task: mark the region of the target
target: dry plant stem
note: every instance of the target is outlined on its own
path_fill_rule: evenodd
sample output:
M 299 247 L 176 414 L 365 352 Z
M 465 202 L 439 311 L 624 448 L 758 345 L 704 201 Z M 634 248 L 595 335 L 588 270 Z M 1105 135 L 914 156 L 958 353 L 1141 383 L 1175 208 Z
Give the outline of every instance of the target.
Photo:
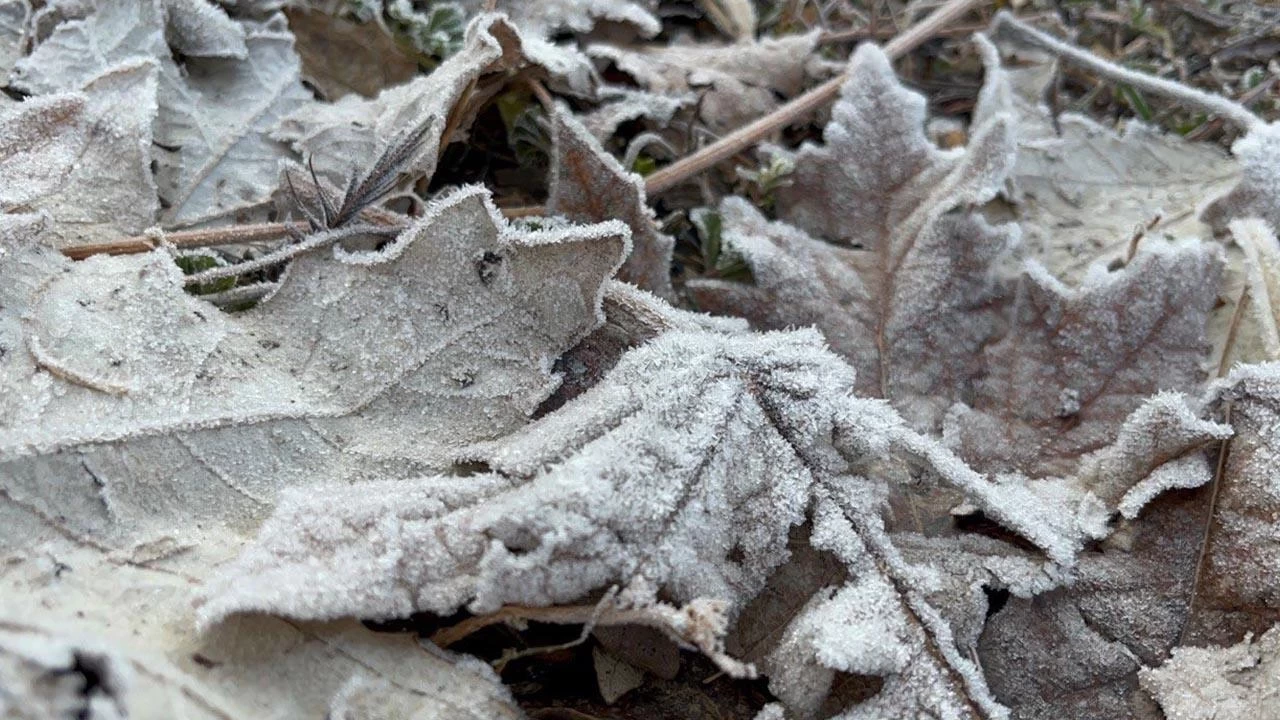
M 132 254 L 148 252 L 160 246 L 159 238 L 178 248 L 208 247 L 274 241 L 289 237 L 291 228 L 305 234 L 311 230 L 306 222 L 266 223 L 238 225 L 207 229 L 167 232 L 157 236 L 144 235 L 132 236 L 109 242 L 74 246 L 62 249 L 62 253 L 71 259 L 78 260 L 101 254 Z M 519 206 L 501 209 L 502 214 L 509 219 L 545 215 L 545 209 L 541 206 Z
M 1113 82 L 1127 84 L 1136 89 L 1173 99 L 1212 115 L 1219 115 L 1246 130 L 1252 130 L 1264 123 L 1241 104 L 1219 95 L 1209 93 L 1168 80 L 1124 68 L 1040 31 L 1003 11 L 997 14 L 992 26 L 994 31 L 1005 33 L 1021 42 L 1071 62 Z
M 1210 496 L 1202 536 L 1201 546 L 1192 581 L 1185 622 L 1180 630 L 1178 645 L 1184 645 L 1194 611 L 1196 598 L 1204 567 L 1207 559 L 1213 526 L 1213 521 L 1226 463 L 1230 450 L 1231 438 L 1226 438 L 1220 446 L 1213 477 L 1210 484 Z M 1218 364 L 1216 376 L 1220 378 L 1225 375 L 1229 367 L 1228 363 L 1236 340 L 1246 305 L 1250 302 L 1251 297 L 1247 284 L 1241 291 L 1231 317 L 1228 332 Z M 1223 423 L 1229 425 L 1231 421 L 1232 405 L 1228 400 L 1223 409 Z
M 62 250 L 64 255 L 77 260 L 100 254 L 130 254 L 148 252 L 160 246 L 160 238 L 177 248 L 190 248 L 272 241 L 288 236 L 290 226 L 301 232 L 309 231 L 307 223 L 295 222 L 291 223 L 269 223 L 238 225 L 208 229 L 167 232 L 162 234 L 133 236 L 114 241 L 69 247 Z
M 797 97 L 765 116 L 700 149 L 694 153 L 648 176 L 645 183 L 646 191 L 651 194 L 663 191 L 717 164 L 758 143 L 777 130 L 790 124 L 829 104 L 837 97 L 847 76 L 841 74 Z M 913 50 L 948 24 L 979 4 L 978 0 L 949 0 L 924 20 L 912 26 L 889 42 L 883 49 L 890 59 L 896 59 Z
M 257 259 L 207 270 L 190 275 L 185 278 L 185 284 L 189 286 L 227 278 L 235 277 L 276 265 L 304 253 L 320 249 L 355 235 L 398 233 L 398 228 L 363 226 L 350 226 L 317 232 L 294 244 L 286 246 Z

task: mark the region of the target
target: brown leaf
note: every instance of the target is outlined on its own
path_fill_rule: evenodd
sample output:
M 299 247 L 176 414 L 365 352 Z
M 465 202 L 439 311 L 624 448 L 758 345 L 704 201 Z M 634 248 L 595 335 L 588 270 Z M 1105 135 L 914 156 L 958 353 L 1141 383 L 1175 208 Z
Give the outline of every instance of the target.
M 325 99 L 335 100 L 352 93 L 370 98 L 385 88 L 409 81 L 418 72 L 417 62 L 404 54 L 394 40 L 374 23 L 358 23 L 322 12 L 290 7 L 286 12 L 302 65 L 302 76 L 320 90 Z
M 618 278 L 668 299 L 674 296 L 670 275 L 674 240 L 658 230 L 652 211 L 647 204 L 643 182 L 639 176 L 623 168 L 567 109 L 562 107 L 555 112 L 552 121 L 553 150 L 548 210 L 576 222 L 593 222 L 618 218 L 632 229 L 632 251 L 618 273 Z
M 690 281 L 690 291 L 701 308 L 745 316 L 762 329 L 811 324 L 857 369 L 859 394 L 888 399 L 918 426 L 933 428 L 976 375 L 980 347 L 997 332 L 993 264 L 1016 238 L 1013 227 L 992 227 L 975 215 L 950 211 L 994 196 L 1013 162 L 1012 135 L 1003 115 L 978 132 L 967 150 L 943 153 L 929 142 L 923 130 L 924 98 L 900 86 L 885 55 L 873 46 L 864 46 L 851 61 L 848 80 L 824 134 L 825 146 L 805 146 L 796 156 L 793 183 L 778 192 L 779 213 L 801 228 L 770 222 L 744 200 L 729 197 L 721 206 L 724 243 L 741 254 L 752 270 L 755 286 L 708 280 Z M 830 242 L 811 239 L 803 230 L 817 234 Z
M 1277 468 L 1280 463 L 1280 365 L 1271 363 L 1241 366 L 1213 390 L 1214 399 L 1225 408 L 1236 434 L 1226 451 L 1226 459 L 1210 500 L 1212 515 L 1204 532 L 1204 548 L 1195 579 L 1195 590 L 1186 638 L 1191 644 L 1235 644 L 1248 632 L 1261 633 L 1280 621 L 1280 540 L 1275 527 L 1280 518 L 1280 482 L 1277 478 Z
M 1143 244 L 1131 265 L 1113 273 L 1096 266 L 1080 288 L 1067 288 L 1034 264 L 1022 276 L 1006 335 L 984 351 L 985 376 L 975 384 L 968 408 L 956 408 L 947 419 L 947 438 L 974 465 L 992 471 L 1016 471 L 1035 477 L 1072 475 L 1084 455 L 1112 443 L 1121 425 L 1145 398 L 1161 390 L 1196 391 L 1203 378 L 1209 345 L 1204 328 L 1216 301 L 1222 261 L 1218 248 L 1194 240 L 1175 244 L 1154 241 Z

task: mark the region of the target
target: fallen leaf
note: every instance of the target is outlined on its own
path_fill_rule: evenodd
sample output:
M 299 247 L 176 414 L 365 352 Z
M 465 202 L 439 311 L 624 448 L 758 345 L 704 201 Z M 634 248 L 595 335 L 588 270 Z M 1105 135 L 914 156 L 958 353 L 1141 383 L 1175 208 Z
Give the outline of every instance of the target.
M 622 167 L 566 108 L 560 107 L 551 119 L 553 144 L 547 211 L 578 222 L 596 222 L 616 218 L 627 224 L 632 234 L 632 252 L 619 271 L 618 278 L 669 300 L 675 296 L 670 278 L 674 240 L 659 230 L 653 212 L 648 206 L 642 178 Z
M 1267 221 L 1273 228 L 1280 227 L 1280 202 L 1275 201 L 1280 192 L 1280 132 L 1280 123 L 1260 123 L 1233 144 L 1232 151 L 1242 169 L 1239 181 L 1230 191 L 1207 206 L 1200 217 L 1219 231 L 1224 230 L 1232 220 L 1259 217 Z
M 1161 390 L 1196 391 L 1205 377 L 1204 366 L 1210 348 L 1205 328 L 1217 297 L 1222 258 L 1217 247 L 1194 240 L 1171 244 L 1158 241 L 1143 244 L 1128 267 L 1112 272 L 1097 264 L 1078 288 L 1067 288 L 1036 264 L 1023 272 L 1006 335 L 983 350 L 986 374 L 975 383 L 966 407 L 957 407 L 948 415 L 946 432 L 949 442 L 976 466 L 987 470 L 1018 471 L 1035 477 L 1071 475 L 1083 456 L 1112 442 L 1122 422 L 1145 398 Z
M 536 37 L 550 37 L 558 32 L 590 33 L 599 26 L 615 24 L 625 26 L 642 37 L 654 37 L 661 29 L 661 24 L 654 15 L 657 3 L 652 0 L 498 0 L 495 6 L 498 11 L 508 13 L 516 25 Z M 485 0 L 464 0 L 463 4 L 474 13 L 489 5 Z
M 27 37 L 26 28 L 31 12 L 28 0 L 4 0 L 0 5 L 0 76 L 7 79 L 15 64 L 22 55 Z
M 393 39 L 375 23 L 360 23 L 314 10 L 291 9 L 286 12 L 302 64 L 302 77 L 319 89 L 323 98 L 332 101 L 350 94 L 372 97 L 384 89 L 410 81 L 418 71 L 418 63 L 403 53 Z
M 818 38 L 816 33 L 722 45 L 672 45 L 631 48 L 601 44 L 588 45 L 585 52 L 599 63 L 611 64 L 641 87 L 653 93 L 681 99 L 692 93 L 698 95 L 698 116 L 715 134 L 731 131 L 769 112 L 778 105 L 778 96 L 789 97 L 799 93 L 811 76 L 809 63 Z
M 278 16 L 263 23 L 246 26 L 247 57 L 243 61 L 214 59 L 188 62 L 179 97 L 166 104 L 156 128 L 156 143 L 172 150 L 159 154 L 156 178 L 165 207 L 161 218 L 167 226 L 187 226 L 225 217 L 248 206 L 268 201 L 277 179 L 279 162 L 292 156 L 287 147 L 267 136 L 280 120 L 311 98 L 300 81 L 300 63 L 283 17 Z
M 950 403 L 960 398 L 979 372 L 980 348 L 999 331 L 995 262 L 1016 240 L 1015 228 L 990 226 L 979 217 L 950 210 L 993 197 L 1014 159 L 1008 121 L 1000 116 L 978 133 L 965 151 L 941 152 L 928 141 L 923 131 L 924 99 L 900 86 L 884 53 L 870 45 L 860 48 L 850 63 L 849 76 L 824 133 L 825 146 L 804 146 L 795 157 L 791 185 L 778 190 L 779 213 L 799 226 L 769 222 L 743 199 L 729 198 L 720 206 L 725 244 L 740 253 L 752 271 L 754 285 L 712 280 L 694 280 L 688 284 L 699 307 L 719 313 L 745 316 L 760 328 L 813 324 L 821 330 L 835 349 L 859 371 L 859 392 L 887 399 L 922 429 L 936 427 Z M 832 242 L 811 239 L 803 230 L 816 233 Z
M 130 716 L 175 717 L 191 694 L 206 706 L 192 717 L 320 716 L 329 699 L 357 672 L 422 691 L 451 682 L 451 667 L 404 636 L 379 636 L 354 625 L 306 626 L 264 618 L 235 620 L 204 636 L 196 632 L 189 595 L 205 575 L 232 556 L 273 505 L 275 492 L 293 482 L 362 477 L 399 467 L 406 474 L 449 464 L 443 447 L 500 435 L 520 425 L 556 385 L 550 363 L 598 323 L 600 286 L 625 256 L 626 229 L 617 223 L 535 234 L 508 228 L 482 189 L 471 187 L 444 198 L 382 251 L 296 258 L 276 292 L 252 310 L 231 317 L 182 291 L 182 275 L 165 252 L 71 262 L 38 241 L 40 219 L 5 216 L 0 274 L 0 377 L 8 391 L 0 395 L 0 544 L 5 556 L 0 612 L 5 618 L 34 618 L 98 637 L 156 678 L 167 698 L 162 704 L 129 700 Z
M 462 458 L 481 462 L 492 472 L 463 478 L 445 476 L 285 493 L 255 545 L 206 586 L 201 616 L 205 624 L 250 611 L 304 618 L 401 617 L 413 612 L 492 612 L 508 604 L 540 606 L 574 601 L 611 584 L 654 586 L 681 603 L 718 597 L 730 619 L 762 588 L 770 572 L 786 560 L 789 531 L 804 520 L 813 495 L 828 517 L 816 546 L 835 552 L 856 576 L 873 572 L 898 625 L 910 628 L 899 642 L 930 658 L 924 677 L 892 658 L 878 666 L 888 675 L 908 674 L 892 687 L 927 707 L 975 706 L 996 713 L 980 675 L 956 648 L 947 625 L 923 597 L 922 577 L 902 560 L 879 524 L 888 460 L 932 472 L 970 494 L 985 510 L 1065 563 L 1089 532 L 1100 532 L 1092 506 L 1080 496 L 1030 498 L 1036 491 L 1007 479 L 997 484 L 972 473 L 941 447 L 908 429 L 884 404 L 850 397 L 853 375 L 808 332 L 758 336 L 672 331 L 627 354 L 601 383 L 557 411 L 501 441 L 477 446 Z M 748 672 L 722 652 L 720 634 L 692 643 L 677 624 L 668 633 L 704 651 L 728 672 Z M 877 617 L 855 626 L 877 638 L 888 632 Z M 856 534 L 841 529 L 858 522 Z
M 429 123 L 431 127 L 411 164 L 417 176 L 431 177 L 444 143 L 462 140 L 473 117 L 465 116 L 464 109 L 474 113 L 479 105 L 469 96 L 496 82 L 499 87 L 506 85 L 508 72 L 534 65 L 576 87 L 581 81 L 574 79 L 585 67 L 571 53 L 525 38 L 503 15 L 480 15 L 468 27 L 464 47 L 426 75 L 421 75 L 403 84 L 387 88 L 371 99 L 348 94 L 335 102 L 315 101 L 305 104 L 282 119 L 273 136 L 290 144 L 300 153 L 310 158 L 317 169 L 341 186 L 360 169 L 366 158 L 376 157 L 387 144 L 410 129 Z
M 144 59 L 122 63 L 88 80 L 80 92 L 54 94 L 0 109 L 0 125 L 12 145 L 0 150 L 0 161 L 8 171 L 0 182 L 0 206 L 5 211 L 44 211 L 56 222 L 47 227 L 46 239 L 60 247 L 115 238 L 123 233 L 140 233 L 154 223 L 159 207 L 151 166 L 152 127 L 156 115 L 157 67 L 154 61 Z M 43 152 L 37 155 L 28 151 L 32 144 L 42 146 Z
M 1277 712 L 1280 690 L 1277 680 L 1280 675 L 1280 630 L 1272 628 L 1255 640 L 1251 635 L 1235 646 L 1211 648 L 1178 648 L 1165 664 L 1158 668 L 1141 670 L 1140 676 L 1142 687 L 1156 699 L 1167 717 L 1182 720 L 1211 720 L 1224 717 L 1257 718 L 1261 720 L 1273 720 L 1280 716 Z

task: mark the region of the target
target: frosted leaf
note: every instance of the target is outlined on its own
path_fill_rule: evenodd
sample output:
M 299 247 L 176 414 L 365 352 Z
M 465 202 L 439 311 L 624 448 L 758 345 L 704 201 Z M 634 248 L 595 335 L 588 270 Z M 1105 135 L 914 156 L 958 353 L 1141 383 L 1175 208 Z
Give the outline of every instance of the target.
M 14 75 L 14 85 L 28 92 L 41 93 L 75 89 L 110 67 L 125 61 L 150 58 L 160 64 L 166 83 L 176 86 L 182 83 L 170 53 L 170 45 L 187 57 L 242 59 L 246 57 L 245 30 L 222 11 L 203 0 L 102 0 L 85 7 L 86 12 L 62 17 L 50 35 L 37 45 L 30 55 L 17 63 Z
M 67 19 L 56 26 L 51 34 L 36 46 L 29 55 L 16 63 L 12 84 L 25 92 L 39 94 L 78 89 L 91 78 L 112 66 L 127 60 L 151 58 L 170 67 L 169 50 L 164 38 L 164 14 L 159 0 L 104 0 L 91 7 L 92 11 L 83 17 Z
M 1096 264 L 1077 289 L 1067 288 L 1034 262 L 1023 272 L 1007 335 L 983 351 L 987 374 L 976 383 L 968 407 L 958 406 L 947 417 L 947 438 L 965 457 L 982 469 L 1018 471 L 1033 477 L 1073 474 L 1081 456 L 1109 444 L 1126 417 L 1149 395 L 1161 390 L 1195 391 L 1204 377 L 1203 365 L 1209 352 L 1205 329 L 1217 296 L 1222 263 L 1220 251 L 1214 246 L 1192 240 L 1178 243 L 1144 242 L 1131 264 L 1113 273 Z
M 626 352 L 642 345 L 664 333 L 674 330 L 702 330 L 727 333 L 742 332 L 747 329 L 745 321 L 700 314 L 676 309 L 657 297 L 626 283 L 611 281 L 606 284 L 603 302 L 604 322 L 558 360 L 555 369 L 563 378 L 561 385 L 539 410 L 544 412 L 557 408 L 596 384 L 612 369 Z
M 821 330 L 829 343 L 858 370 L 858 393 L 887 399 L 919 426 L 932 427 L 978 372 L 979 347 L 997 331 L 999 319 L 991 310 L 994 281 L 992 263 L 1015 237 L 976 218 L 941 217 L 916 234 L 886 239 L 880 250 L 854 250 L 814 239 L 797 228 L 781 222 L 770 222 L 746 200 L 730 197 L 719 206 L 724 244 L 740 254 L 752 271 L 753 285 L 721 280 L 693 280 L 686 284 L 699 309 L 745 317 L 761 329 L 810 324 Z
M 27 24 L 31 13 L 31 8 L 28 0 L 1 0 L 0 5 L 0 77 L 7 79 L 17 60 L 23 55 Z
M 1146 234 L 1161 237 L 1208 236 L 1208 228 L 1196 216 L 1205 199 L 1226 191 L 1240 174 L 1238 164 L 1211 143 L 1192 143 L 1130 119 L 1119 132 L 1078 113 L 1053 113 L 1043 100 L 1056 75 L 1055 65 L 1043 56 L 1018 48 L 1022 67 L 1000 68 L 998 53 L 980 48 L 987 74 L 975 118 L 1004 109 L 1015 117 L 1019 148 L 1017 161 L 1011 174 L 1015 216 L 1023 230 L 1024 245 L 1029 255 L 1043 263 L 1064 282 L 1078 282 L 1097 258 L 1123 258 L 1135 233 L 1154 224 Z M 1002 42 L 999 28 L 994 39 Z
M 632 28 L 635 33 L 643 37 L 651 37 L 661 32 L 661 24 L 654 14 L 657 3 L 652 0 L 498 0 L 496 7 L 497 11 L 507 13 L 518 27 L 536 37 L 549 38 L 559 32 L 589 33 L 598 26 L 614 24 Z M 488 5 L 484 0 L 463 0 L 461 4 L 472 13 L 477 12 Z
M 1275 200 L 1280 194 L 1280 123 L 1259 124 L 1232 145 L 1232 151 L 1242 168 L 1240 180 L 1229 192 L 1206 207 L 1200 218 L 1221 232 L 1232 220 L 1260 216 L 1273 227 L 1280 227 L 1280 201 Z
M 202 611 L 210 620 L 236 610 L 264 610 L 305 617 L 400 617 L 418 609 L 447 614 L 461 606 L 483 613 L 507 603 L 542 605 L 576 600 L 593 589 L 642 576 L 678 600 L 718 596 L 735 607 L 758 590 L 767 571 L 785 559 L 787 530 L 802 520 L 817 458 L 799 456 L 830 432 L 833 419 L 821 393 L 846 393 L 852 373 L 824 352 L 813 333 L 736 337 L 673 331 L 624 356 L 605 380 L 557 412 L 502 441 L 469 452 L 502 475 L 467 479 L 434 478 L 338 491 L 340 496 L 301 491 L 285 497 L 253 548 L 210 589 L 212 600 Z M 310 518 L 329 516 L 324 528 L 308 529 Z M 342 585 L 315 581 L 317 571 Z
M 85 114 L 86 97 L 74 95 L 60 95 L 43 98 L 31 98 L 22 103 L 0 105 L 0 193 L 0 210 L 19 213 L 25 205 L 54 190 L 70 171 L 76 157 L 75 152 L 84 145 L 83 126 L 79 121 Z M 42 152 L 29 152 L 33 146 L 42 148 Z
M 7 137 L 18 143 L 30 143 L 44 135 L 39 154 L 23 152 L 0 161 L 11 169 L 0 182 L 0 204 L 7 210 L 46 211 L 54 221 L 45 237 L 60 247 L 116 237 L 122 233 L 138 233 L 152 225 L 159 207 L 150 166 L 152 126 L 156 114 L 157 70 L 154 61 L 143 59 L 113 67 L 88 81 L 81 92 L 50 96 L 0 110 L 0 122 Z M 0 149 L 0 158 L 9 153 Z
M 1280 620 L 1280 583 L 1274 570 L 1280 561 L 1280 539 L 1276 531 L 1276 519 L 1280 514 L 1280 488 L 1275 471 L 1280 442 L 1280 365 L 1273 363 L 1240 366 L 1211 389 L 1211 396 L 1219 405 L 1229 405 L 1229 421 L 1235 431 L 1214 496 L 1213 515 L 1204 531 L 1205 552 L 1198 571 L 1188 637 L 1194 642 L 1231 643 L 1239 640 L 1246 631 L 1261 632 Z
M 162 0 L 166 21 L 166 40 L 174 50 L 188 57 L 243 59 L 247 56 L 244 27 L 231 20 L 223 10 L 207 0 Z
M 310 99 L 310 94 L 300 82 L 300 65 L 291 37 L 280 18 L 262 24 L 246 26 L 247 57 L 243 60 L 204 59 L 187 63 L 179 97 L 166 105 L 156 129 L 156 143 L 171 150 L 158 154 L 157 183 L 166 206 L 161 218 L 166 225 L 190 225 L 217 218 L 268 199 L 278 176 L 278 161 L 292 156 L 287 147 L 267 136 L 284 116 Z
M 599 44 L 588 46 L 585 51 L 599 63 L 609 63 L 647 91 L 681 100 L 693 92 L 698 98 L 698 117 L 714 132 L 728 132 L 766 114 L 778 105 L 778 96 L 788 97 L 800 93 L 811 74 L 809 65 L 818 37 L 817 32 L 716 46 L 707 44 L 654 46 L 639 48 L 628 48 Z
M 668 299 L 674 296 L 670 277 L 674 239 L 660 232 L 653 213 L 647 203 L 643 182 L 639 176 L 626 170 L 586 129 L 565 107 L 559 107 L 552 118 L 553 153 L 547 211 L 578 222 L 598 222 L 614 217 L 627 224 L 632 233 L 632 252 L 619 271 L 618 278 Z
M 478 17 L 468 26 L 464 47 L 428 74 L 416 77 L 404 84 L 387 88 L 371 99 L 349 94 L 335 102 L 311 101 L 284 117 L 272 136 L 291 144 L 298 152 L 313 159 L 316 169 L 332 177 L 337 185 L 345 185 L 347 177 L 363 169 L 365 158 L 376 157 L 390 141 L 427 122 L 432 125 L 409 166 L 417 173 L 430 178 L 440 151 L 441 133 L 462 108 L 456 107 L 471 86 L 490 76 L 497 78 L 525 67 L 540 65 L 553 77 L 575 84 L 580 70 L 573 55 L 521 36 L 503 16 L 487 14 Z M 451 140 L 460 140 L 473 118 L 457 116 Z
M 417 720 L 522 720 L 525 716 L 489 664 L 460 655 L 456 660 L 456 672 L 450 677 L 421 678 L 419 687 L 407 687 L 383 677 L 357 671 L 332 699 L 326 718 L 333 720 L 396 720 L 402 718 Z
M 276 292 L 252 310 L 231 317 L 183 291 L 181 274 L 165 253 L 69 261 L 39 241 L 40 218 L 6 215 L 0 225 L 0 383 L 0 547 L 7 569 L 0 581 L 0 618 L 34 618 L 101 638 L 158 687 L 159 701 L 129 699 L 130 717 L 315 717 L 356 671 L 438 699 L 435 685 L 470 684 L 408 637 L 378 636 L 354 624 L 301 625 L 264 618 L 237 619 L 204 636 L 196 633 L 190 593 L 213 568 L 226 563 L 272 507 L 278 489 L 295 483 L 409 475 L 449 464 L 441 447 L 500 435 L 523 423 L 556 384 L 550 363 L 598 323 L 601 286 L 626 255 L 626 229 L 617 223 L 536 233 L 508 227 L 481 189 L 470 188 L 441 199 L 395 241 L 379 252 L 305 256 L 293 262 Z
M 1085 720 L 1147 719 L 1151 716 L 1136 702 L 1137 672 L 1141 666 L 1159 664 L 1170 649 L 1179 643 L 1200 550 L 1206 505 L 1204 497 L 1185 492 L 1164 495 L 1153 502 L 1136 522 L 1122 522 L 1099 550 L 1081 555 L 1071 586 L 1029 599 L 1013 597 L 988 620 L 977 649 L 995 696 L 1022 718 L 1070 717 Z M 1204 475 L 1212 472 L 1201 457 Z
M 582 116 L 582 123 L 597 140 L 604 142 L 615 135 L 619 126 L 630 121 L 645 119 L 660 127 L 667 127 L 677 112 L 696 103 L 697 95 L 672 96 L 624 87 L 605 86 L 598 91 L 599 106 Z
M 770 676 L 770 688 L 801 720 L 823 716 L 834 708 L 828 707 L 829 694 L 837 673 L 884 678 L 882 687 L 872 697 L 842 710 L 838 718 L 869 719 L 885 717 L 1006 718 L 1008 713 L 990 694 L 980 669 L 960 651 L 948 624 L 923 594 L 928 572 L 905 562 L 874 515 L 857 510 L 858 501 L 850 499 L 848 486 L 834 497 L 819 495 L 812 540 L 815 546 L 832 553 L 847 565 L 854 578 L 842 587 L 819 593 L 791 624 L 778 645 L 761 666 Z
M 1214 720 L 1220 718 L 1256 718 L 1260 720 L 1274 720 L 1280 707 L 1280 629 L 1273 627 L 1255 640 L 1251 634 L 1238 644 L 1229 647 L 1201 648 L 1184 647 L 1175 650 L 1171 658 L 1158 668 L 1144 668 L 1139 675 L 1142 687 L 1159 703 L 1166 717 L 1177 720 Z
M 1248 292 L 1248 310 L 1253 326 L 1253 335 L 1259 339 L 1264 360 L 1280 360 L 1280 263 L 1280 244 L 1273 230 L 1262 220 L 1255 218 L 1232 221 L 1229 227 L 1236 244 L 1244 251 L 1244 267 Z
M 963 205 L 983 202 L 994 196 L 1014 162 L 1014 147 L 1008 119 L 998 115 L 987 127 L 978 129 L 970 148 L 941 151 L 924 134 L 925 98 L 901 86 L 885 54 L 873 45 L 862 45 L 849 61 L 848 76 L 823 135 L 824 145 L 805 144 L 794 156 L 795 170 L 787 187 L 779 188 L 777 204 L 780 217 L 821 238 L 882 256 L 882 267 L 895 269 L 912 250 L 921 234 L 933 230 L 945 213 Z
M 851 398 L 852 374 L 810 331 L 754 335 L 671 330 L 625 355 L 603 380 L 567 405 L 505 438 L 468 449 L 461 459 L 481 462 L 491 472 L 462 478 L 445 476 L 286 491 L 252 547 L 205 586 L 201 620 L 210 624 L 241 613 L 266 612 L 301 618 L 400 617 L 413 613 L 492 612 L 507 604 L 538 606 L 575 601 L 613 584 L 652 586 L 679 603 L 718 597 L 729 620 L 763 589 L 768 575 L 788 558 L 791 531 L 805 520 L 812 498 L 839 497 L 823 505 L 831 517 L 815 525 L 814 546 L 835 553 L 855 576 L 874 571 L 890 591 L 888 616 L 873 612 L 850 628 L 874 640 L 834 639 L 825 656 L 853 658 L 893 677 L 885 707 L 907 698 L 927 709 L 969 703 L 995 708 L 975 667 L 961 656 L 946 620 L 925 598 L 940 582 L 903 559 L 879 524 L 888 482 L 922 471 L 961 488 L 990 515 L 1038 545 L 1058 562 L 1066 562 L 1093 528 L 1092 511 L 1076 497 L 1036 499 L 1035 492 L 1015 482 L 992 482 L 972 472 L 935 442 L 913 432 L 882 402 Z M 903 626 L 909 656 L 930 655 L 923 669 L 883 659 L 881 646 Z M 736 667 L 719 651 L 719 629 L 710 646 L 693 642 L 727 668 Z M 817 656 L 809 635 L 794 650 L 805 658 Z M 824 690 L 811 688 L 794 694 L 797 708 Z M 845 515 L 857 516 L 858 531 L 846 530 Z
M 430 459 L 431 449 L 497 435 L 521 422 L 555 386 L 550 362 L 597 325 L 600 288 L 624 252 L 626 229 L 618 223 L 521 234 L 505 224 L 481 188 L 468 188 L 438 201 L 391 245 L 377 252 L 306 256 L 292 263 L 279 289 L 251 311 L 229 317 L 181 291 L 181 273 L 165 254 L 96 258 L 62 267 L 37 293 L 4 302 L 7 313 L 29 305 L 29 324 L 6 346 L 31 349 L 6 355 L 29 375 L 15 413 L 5 416 L 0 451 L 5 457 L 51 452 L 79 445 L 211 427 L 210 435 L 186 436 L 185 444 L 209 437 L 208 453 L 221 442 L 267 442 L 274 448 L 286 435 L 295 437 L 306 464 L 346 453 Z M 3 270 L 21 279 L 24 266 L 14 263 Z
M 1072 480 L 1089 488 L 1128 520 L 1135 518 L 1143 506 L 1160 493 L 1173 489 L 1200 487 L 1211 479 L 1205 461 L 1194 453 L 1217 441 L 1223 441 L 1232 436 L 1231 426 L 1202 419 L 1199 415 L 1204 410 L 1192 406 L 1186 397 L 1176 393 L 1161 392 L 1146 400 L 1124 421 L 1111 444 L 1083 458 Z

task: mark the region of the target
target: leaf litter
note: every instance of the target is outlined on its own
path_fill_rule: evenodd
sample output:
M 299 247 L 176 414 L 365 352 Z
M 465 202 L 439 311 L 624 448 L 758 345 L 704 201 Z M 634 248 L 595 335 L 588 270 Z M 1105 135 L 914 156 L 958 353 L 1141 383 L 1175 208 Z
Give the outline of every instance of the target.
M 0 2 L 0 62 L 13 71 L 0 110 L 0 553 L 0 706 L 6 717 L 545 717 L 548 699 L 575 714 L 546 680 L 512 684 L 514 659 L 533 669 L 566 652 L 598 675 L 579 689 L 624 714 L 666 691 L 661 712 L 694 713 L 697 668 L 718 670 L 732 716 L 767 718 L 1206 717 L 1269 712 L 1276 617 L 1276 387 L 1274 127 L 1227 102 L 1097 60 L 1002 15 L 973 44 L 986 72 L 963 146 L 936 147 L 924 98 L 904 86 L 881 49 L 857 47 L 819 140 L 759 149 L 780 174 L 744 197 L 713 176 L 692 196 L 647 190 L 633 152 L 617 158 L 638 121 L 665 137 L 723 134 L 769 112 L 831 70 L 816 33 L 754 38 L 737 5 L 701 4 L 706 30 L 738 39 L 666 42 L 673 21 L 648 2 L 535 2 L 503 16 L 460 4 L 470 22 L 422 69 L 339 77 L 317 98 L 307 88 L 325 32 L 397 34 L 398 4 L 307 14 L 307 52 L 272 3 L 113 0 L 88 7 Z M 1055 116 L 1039 102 L 1058 59 L 1219 112 L 1244 130 L 1231 155 L 1134 124 L 1119 132 L 1080 115 Z M 496 109 L 544 99 L 543 111 L 550 166 L 523 169 L 544 178 L 545 206 L 512 209 L 499 173 L 460 188 L 439 158 L 458 143 L 498 164 L 511 162 Z M 214 269 L 184 277 L 175 245 L 193 225 L 226 235 L 284 220 L 276 240 L 206 250 Z M 709 232 L 747 271 L 722 277 L 677 268 L 680 218 Z M 70 261 L 61 250 L 139 236 L 151 251 Z M 197 294 L 205 276 L 230 279 L 249 307 L 230 313 Z M 1000 53 L 1030 45 L 1043 54 L 1032 64 L 1005 68 Z M 569 625 L 568 641 L 539 648 L 537 625 Z M 235 281 L 288 262 L 263 285 Z

